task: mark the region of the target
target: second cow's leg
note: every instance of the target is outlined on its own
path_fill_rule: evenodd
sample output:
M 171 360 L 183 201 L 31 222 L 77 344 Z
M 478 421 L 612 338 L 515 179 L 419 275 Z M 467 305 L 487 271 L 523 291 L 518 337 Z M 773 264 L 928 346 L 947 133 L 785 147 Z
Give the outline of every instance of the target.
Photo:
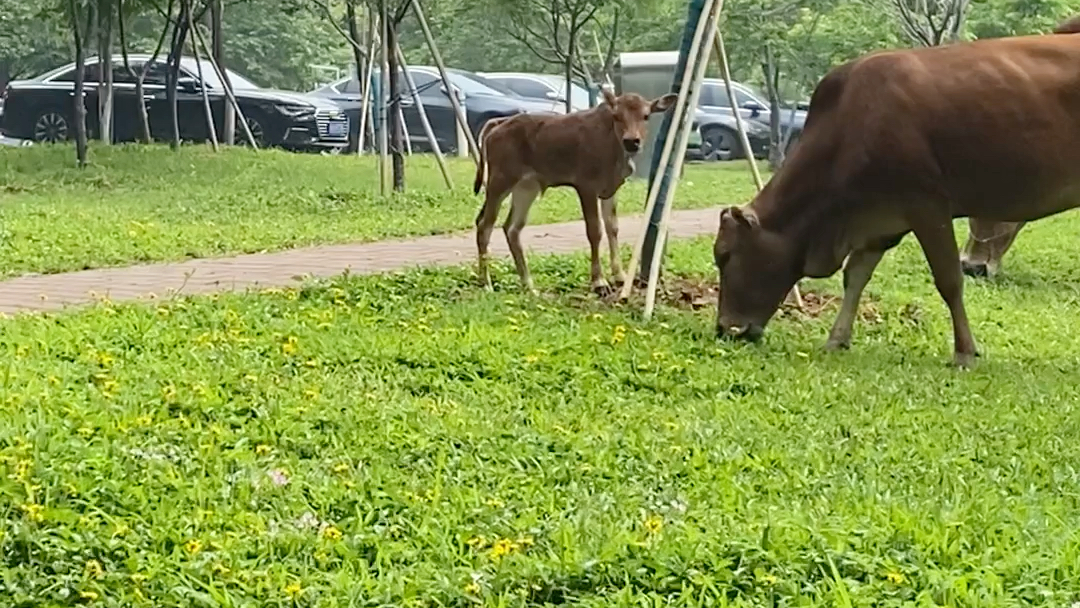
M 969 218 L 969 236 L 961 256 L 961 261 L 964 274 L 976 277 L 992 277 L 999 269 L 1003 258 L 1026 222 L 997 222 L 976 218 Z
M 579 188 L 578 193 L 585 224 L 587 237 L 589 242 L 591 255 L 590 278 L 590 289 L 602 297 L 605 297 L 611 293 L 611 288 L 603 276 L 600 260 L 600 247 L 602 236 L 602 229 L 599 211 L 598 197 L 595 192 Z
M 621 286 L 626 280 L 626 276 L 621 266 L 619 251 L 618 236 L 618 227 L 617 204 L 614 196 L 610 198 L 601 200 L 601 212 L 609 248 L 610 256 L 610 263 L 612 275 L 616 284 Z
M 531 293 L 537 293 L 532 281 L 521 243 L 520 236 L 522 229 L 526 225 L 529 211 L 540 191 L 539 187 L 534 183 L 527 181 L 523 181 L 516 186 L 512 192 L 511 199 L 511 208 L 503 227 L 504 233 L 518 273 L 522 287 Z

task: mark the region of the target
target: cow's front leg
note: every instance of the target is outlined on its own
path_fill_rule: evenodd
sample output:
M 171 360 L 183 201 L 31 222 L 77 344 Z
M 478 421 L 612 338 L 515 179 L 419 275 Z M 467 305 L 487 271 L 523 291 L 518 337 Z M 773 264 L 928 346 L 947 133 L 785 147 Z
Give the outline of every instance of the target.
M 601 297 L 607 297 L 613 291 L 603 276 L 600 258 L 600 249 L 602 234 L 602 228 L 599 213 L 598 197 L 595 191 L 578 187 L 577 189 L 585 223 L 587 237 L 589 242 L 591 255 L 590 278 L 590 289 Z
M 621 264 L 619 252 L 617 205 L 614 194 L 611 198 L 601 199 L 601 212 L 609 248 L 611 272 L 615 283 L 620 286 L 624 284 L 627 278 Z
M 928 214 L 913 219 L 913 230 L 924 252 L 934 277 L 935 285 L 948 307 L 954 331 L 954 364 L 960 368 L 971 368 L 979 354 L 972 334 L 963 301 L 963 275 L 957 246 L 950 217 L 939 213 Z
M 859 303 L 864 289 L 885 252 L 881 250 L 862 249 L 852 252 L 845 263 L 843 274 L 844 295 L 841 308 L 834 322 L 825 346 L 826 350 L 833 351 L 850 348 L 853 325 L 857 315 Z

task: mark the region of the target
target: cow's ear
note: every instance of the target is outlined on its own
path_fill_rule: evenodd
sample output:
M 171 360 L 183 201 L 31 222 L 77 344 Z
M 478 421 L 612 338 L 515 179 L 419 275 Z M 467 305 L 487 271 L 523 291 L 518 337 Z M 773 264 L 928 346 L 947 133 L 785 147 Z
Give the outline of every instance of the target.
M 616 97 L 611 87 L 605 84 L 600 87 L 601 92 L 605 103 L 613 109 L 616 107 L 617 101 Z
M 753 211 L 734 206 L 730 206 L 722 211 L 720 217 L 720 227 L 722 232 L 733 234 L 748 234 L 757 228 L 758 224 L 757 218 Z
M 670 93 L 652 101 L 650 108 L 650 113 L 662 112 L 673 106 L 678 98 L 677 94 Z

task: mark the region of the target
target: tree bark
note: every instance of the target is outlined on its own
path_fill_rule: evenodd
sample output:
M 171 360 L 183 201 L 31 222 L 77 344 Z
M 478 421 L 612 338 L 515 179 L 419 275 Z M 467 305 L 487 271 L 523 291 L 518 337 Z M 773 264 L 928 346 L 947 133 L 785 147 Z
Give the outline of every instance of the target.
M 568 115 L 573 111 L 572 98 L 572 89 L 574 65 L 576 49 L 575 43 L 578 33 L 576 25 L 572 23 L 569 32 L 569 36 L 567 44 L 567 49 L 564 68 L 565 84 L 565 98 L 564 105 L 565 111 Z
M 113 140 L 114 90 L 111 49 L 112 45 L 112 32 L 113 0 L 99 0 L 98 13 L 98 113 L 99 137 L 102 142 L 110 144 Z
M 353 43 L 351 47 L 356 70 L 356 74 L 357 82 L 361 92 L 361 99 L 364 88 L 365 61 L 362 53 L 357 45 L 361 44 L 361 40 L 355 7 L 355 0 L 346 0 L 346 16 L 348 31 Z M 350 148 L 355 145 L 359 153 L 360 129 L 362 125 L 357 124 L 356 127 L 356 133 L 354 136 L 350 131 Z
M 177 95 L 177 83 L 179 75 L 179 67 L 183 48 L 187 33 L 187 22 L 190 9 L 190 0 L 181 0 L 178 18 L 174 23 L 170 51 L 167 62 L 166 97 L 170 112 L 171 123 L 170 148 L 177 151 L 181 144 L 179 126 Z
M 766 45 L 764 51 L 764 60 L 761 65 L 763 72 L 766 88 L 766 93 L 769 98 L 770 114 L 769 124 L 770 128 L 770 143 L 769 160 L 771 168 L 775 171 L 784 163 L 784 151 L 781 144 L 780 127 L 781 111 L 778 87 L 779 83 L 779 67 L 776 63 L 771 47 Z
M 405 187 L 405 174 L 403 152 L 403 126 L 401 122 L 399 79 L 398 77 L 399 67 L 396 55 L 392 52 L 387 54 L 387 60 L 388 90 L 390 103 L 388 109 L 388 118 L 390 126 L 390 148 L 393 177 L 393 190 L 401 192 Z M 389 22 L 387 29 L 387 47 L 393 49 L 397 43 L 396 22 Z
M 85 167 L 87 163 L 87 148 L 86 111 L 84 95 L 85 83 L 85 38 L 92 26 L 94 10 L 91 4 L 87 9 L 87 22 L 84 29 L 80 23 L 80 13 L 77 0 L 69 0 L 69 9 L 75 48 L 75 74 L 73 108 L 77 161 L 78 167 Z
M 223 79 L 231 90 L 231 85 L 228 81 L 229 76 L 225 68 L 226 63 L 224 50 L 223 27 L 223 10 L 224 6 L 222 0 L 211 0 L 210 7 L 212 56 L 215 64 L 220 68 Z M 231 103 L 224 103 L 222 141 L 226 144 L 232 144 L 236 142 L 236 112 Z

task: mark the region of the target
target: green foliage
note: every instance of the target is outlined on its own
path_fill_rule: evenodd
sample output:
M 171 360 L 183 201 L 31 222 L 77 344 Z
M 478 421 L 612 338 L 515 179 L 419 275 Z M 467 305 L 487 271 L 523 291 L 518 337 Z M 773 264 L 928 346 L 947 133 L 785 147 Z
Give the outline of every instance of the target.
M 91 166 L 82 171 L 72 168 L 68 146 L 37 146 L 27 149 L 0 147 L 0 275 L 60 271 L 295 247 L 314 244 L 359 241 L 471 229 L 481 199 L 470 191 L 475 169 L 470 159 L 450 159 L 456 190 L 446 191 L 432 156 L 405 157 L 413 178 L 408 192 L 380 199 L 375 157 L 301 155 L 273 150 L 224 149 L 217 155 L 204 146 L 186 146 L 176 155 L 163 146 L 122 146 L 91 148 Z M 743 162 L 724 167 L 689 167 L 680 195 L 679 206 L 697 208 L 749 200 L 754 188 Z M 550 191 L 535 207 L 530 222 L 537 223 L 580 219 L 580 206 L 571 191 L 561 188 Z M 645 201 L 644 185 L 639 180 L 627 185 L 620 199 L 623 214 L 640 211 Z
M 587 256 L 535 257 L 540 298 L 520 296 L 510 263 L 500 264 L 496 294 L 478 291 L 468 268 L 338 280 L 297 290 L 95 308 L 83 313 L 0 321 L 0 403 L 0 595 L 11 605 L 178 606 L 810 606 L 1069 606 L 1080 588 L 1080 510 L 1074 490 L 1080 459 L 1078 402 L 1077 268 L 1059 252 L 1073 246 L 1078 218 L 1064 215 L 1029 227 L 1001 282 L 968 282 L 969 313 L 986 356 L 971 374 L 947 367 L 950 322 L 913 241 L 892 252 L 877 272 L 851 353 L 820 353 L 836 301 L 818 318 L 779 317 L 760 346 L 723 344 L 712 338 L 713 310 L 690 311 L 660 303 L 654 323 L 639 325 L 631 309 L 609 308 L 582 294 Z M 679 276 L 712 278 L 711 239 L 672 243 L 669 281 Z M 809 288 L 835 296 L 839 280 L 809 284 Z
M 1080 11 L 1080 5 L 1070 0 L 973 0 L 967 29 L 969 37 L 980 38 L 1046 33 L 1050 32 L 1056 24 Z
M 58 3 L 47 0 L 0 0 L 0 87 L 8 80 L 28 76 L 50 69 L 67 60 L 72 51 L 72 41 L 62 7 Z

